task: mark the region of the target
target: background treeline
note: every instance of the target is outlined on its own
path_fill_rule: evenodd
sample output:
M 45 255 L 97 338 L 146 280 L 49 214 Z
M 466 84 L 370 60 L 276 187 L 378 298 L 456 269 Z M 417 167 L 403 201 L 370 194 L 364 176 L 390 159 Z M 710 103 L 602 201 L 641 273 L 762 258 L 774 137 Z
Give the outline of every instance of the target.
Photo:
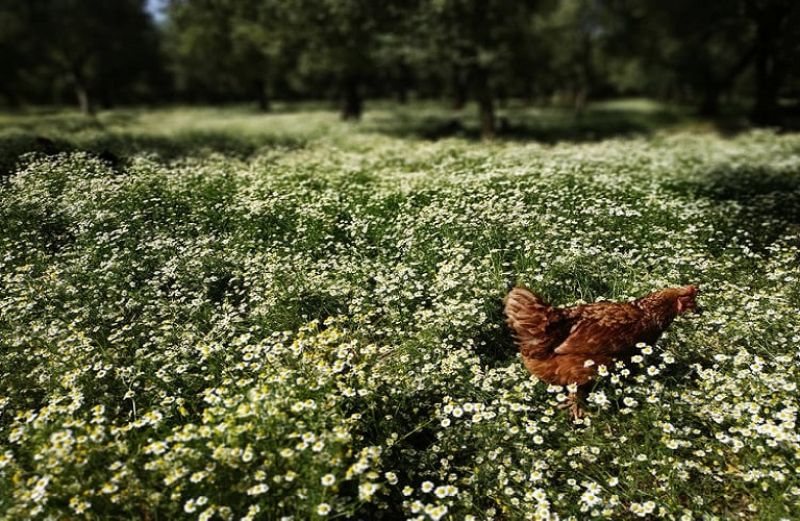
M 336 99 L 345 118 L 359 118 L 364 99 L 393 97 L 402 103 L 410 97 L 446 99 L 457 108 L 472 100 L 479 106 L 483 135 L 495 133 L 495 107 L 510 97 L 536 103 L 569 103 L 579 112 L 587 100 L 624 95 L 643 95 L 694 105 L 702 114 L 714 116 L 725 106 L 745 107 L 755 123 L 778 124 L 800 95 L 800 3 L 795 0 L 669 0 L 258 0 L 173 0 L 164 2 L 164 19 L 154 20 L 144 0 L 1 0 L 0 5 L 0 103 L 9 106 L 77 103 L 84 112 L 122 104 L 255 102 L 263 110 L 270 110 L 271 100 Z

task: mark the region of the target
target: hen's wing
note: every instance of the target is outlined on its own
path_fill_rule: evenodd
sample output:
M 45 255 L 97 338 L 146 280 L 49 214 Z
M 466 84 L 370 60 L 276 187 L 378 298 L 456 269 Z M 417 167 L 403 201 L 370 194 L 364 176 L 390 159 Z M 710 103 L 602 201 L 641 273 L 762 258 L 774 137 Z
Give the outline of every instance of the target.
M 566 310 L 551 306 L 525 288 L 514 287 L 505 299 L 505 312 L 508 318 L 507 322 L 513 332 L 520 351 L 523 356 L 540 359 L 552 355 L 553 349 L 564 341 L 569 333 L 572 322 Z
M 612 356 L 619 356 L 630 350 L 637 342 L 643 328 L 642 324 L 644 317 L 643 311 L 629 304 L 603 303 L 598 303 L 577 308 L 578 317 L 568 336 L 555 350 L 555 354 L 602 354 Z

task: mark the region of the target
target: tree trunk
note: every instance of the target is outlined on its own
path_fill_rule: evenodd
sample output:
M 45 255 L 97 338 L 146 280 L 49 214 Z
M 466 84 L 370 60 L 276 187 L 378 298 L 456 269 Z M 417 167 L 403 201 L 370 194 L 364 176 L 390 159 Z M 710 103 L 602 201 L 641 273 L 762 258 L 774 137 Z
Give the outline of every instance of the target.
M 779 89 L 779 82 L 777 72 L 775 69 L 774 57 L 767 46 L 765 46 L 757 52 L 755 68 L 756 96 L 752 117 L 753 121 L 758 124 L 768 125 L 777 123 L 777 101 Z
M 83 114 L 93 116 L 95 113 L 94 99 L 90 93 L 84 76 L 82 72 L 80 64 L 73 64 L 71 68 L 71 78 L 80 110 Z
M 344 101 L 341 116 L 342 120 L 358 120 L 361 118 L 362 110 L 362 98 L 361 98 L 359 81 L 356 75 L 351 75 L 345 79 L 344 86 Z
M 412 75 L 409 67 L 403 62 L 401 62 L 398 67 L 398 76 L 396 79 L 396 94 L 398 103 L 405 105 L 408 103 L 408 93 L 412 80 Z
M 779 62 L 779 42 L 782 21 L 785 14 L 781 5 L 770 5 L 760 8 L 753 3 L 750 4 L 756 23 L 755 68 L 756 97 L 752 114 L 752 118 L 755 123 L 763 125 L 772 125 L 779 123 L 778 110 L 778 97 L 782 80 L 782 68 Z
M 481 137 L 485 140 L 492 140 L 495 136 L 495 116 L 493 99 L 490 97 L 486 97 L 479 100 L 481 127 Z
M 408 103 L 408 90 L 406 86 L 402 80 L 398 83 L 397 90 L 397 103 L 404 105 Z
M 592 90 L 597 84 L 593 61 L 592 62 L 593 52 L 593 47 L 592 40 L 588 34 L 584 32 L 581 44 L 580 62 L 581 70 L 578 88 L 575 93 L 574 104 L 574 111 L 576 118 L 580 119 L 583 114 Z
M 267 93 L 266 83 L 262 80 L 257 80 L 255 83 L 255 88 L 258 104 L 258 108 L 260 112 L 269 112 L 271 109 L 271 104 L 270 99 Z
M 481 135 L 482 139 L 489 140 L 494 138 L 496 133 L 496 126 L 494 104 L 494 98 L 489 83 L 488 72 L 482 68 L 478 68 L 475 72 L 475 84 L 477 99 L 479 108 L 481 127 Z
M 715 117 L 719 115 L 719 106 L 720 90 L 715 87 L 708 86 L 698 110 L 700 116 Z
M 13 87 L 4 84 L 0 89 L 0 98 L 4 98 L 6 106 L 11 107 L 19 107 L 19 100 L 18 96 Z
M 454 71 L 453 80 L 453 92 L 454 96 L 453 101 L 453 110 L 459 111 L 463 109 L 466 104 L 468 95 L 468 88 L 467 83 L 464 78 L 462 70 L 458 68 Z
M 737 78 L 747 69 L 755 55 L 755 47 L 752 47 L 744 54 L 740 58 L 719 80 L 713 79 L 709 79 L 706 83 L 703 98 L 698 111 L 700 115 L 714 117 L 719 115 L 720 111 L 720 98 L 731 89 Z
M 501 86 L 496 89 L 496 96 L 497 104 L 498 108 L 502 109 L 506 109 L 508 105 L 508 97 L 506 89 Z
M 85 115 L 93 116 L 95 113 L 95 106 L 88 90 L 81 82 L 75 82 L 75 90 L 81 112 Z
M 573 108 L 576 119 L 581 119 L 583 115 L 587 103 L 588 93 L 588 89 L 585 85 L 580 87 L 575 91 Z
M 779 85 L 774 75 L 767 72 L 757 72 L 756 77 L 756 98 L 752 118 L 755 123 L 762 125 L 771 125 L 779 123 L 778 112 L 778 105 L 777 101 L 779 89 Z

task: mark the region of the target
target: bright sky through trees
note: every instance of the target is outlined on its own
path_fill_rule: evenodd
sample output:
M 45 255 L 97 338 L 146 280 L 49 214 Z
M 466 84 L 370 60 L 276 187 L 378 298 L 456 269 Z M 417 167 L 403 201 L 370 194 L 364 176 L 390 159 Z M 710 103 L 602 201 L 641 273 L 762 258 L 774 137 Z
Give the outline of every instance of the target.
M 152 15 L 155 20 L 159 22 L 163 21 L 165 17 L 163 9 L 165 3 L 164 0 L 147 0 L 147 11 Z

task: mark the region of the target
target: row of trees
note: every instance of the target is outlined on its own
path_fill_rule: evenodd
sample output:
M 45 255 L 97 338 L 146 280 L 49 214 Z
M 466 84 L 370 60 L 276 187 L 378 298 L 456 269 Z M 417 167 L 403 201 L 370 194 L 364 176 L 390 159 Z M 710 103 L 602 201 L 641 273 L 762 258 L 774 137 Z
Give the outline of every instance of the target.
M 92 112 L 97 105 L 162 101 L 220 102 L 250 100 L 269 111 L 271 99 L 337 98 L 344 118 L 359 118 L 365 97 L 448 97 L 458 108 L 471 98 L 479 104 L 483 134 L 494 134 L 496 101 L 510 96 L 536 101 L 569 98 L 579 111 L 589 97 L 636 93 L 693 103 L 705 114 L 716 115 L 724 99 L 749 100 L 755 121 L 774 124 L 779 117 L 781 96 L 796 97 L 799 91 L 800 3 L 793 0 L 717 0 L 713 2 L 638 0 L 167 0 L 164 21 L 155 23 L 142 0 L 4 0 L 0 5 L 0 98 L 8 104 L 77 101 L 85 112 Z
M 93 112 L 97 103 L 112 104 L 156 99 L 156 91 L 168 81 L 159 65 L 164 57 L 160 49 L 162 33 L 156 28 L 141 0 L 1 0 L 0 5 L 0 99 L 11 105 L 27 102 L 38 103 L 76 101 L 84 112 Z

